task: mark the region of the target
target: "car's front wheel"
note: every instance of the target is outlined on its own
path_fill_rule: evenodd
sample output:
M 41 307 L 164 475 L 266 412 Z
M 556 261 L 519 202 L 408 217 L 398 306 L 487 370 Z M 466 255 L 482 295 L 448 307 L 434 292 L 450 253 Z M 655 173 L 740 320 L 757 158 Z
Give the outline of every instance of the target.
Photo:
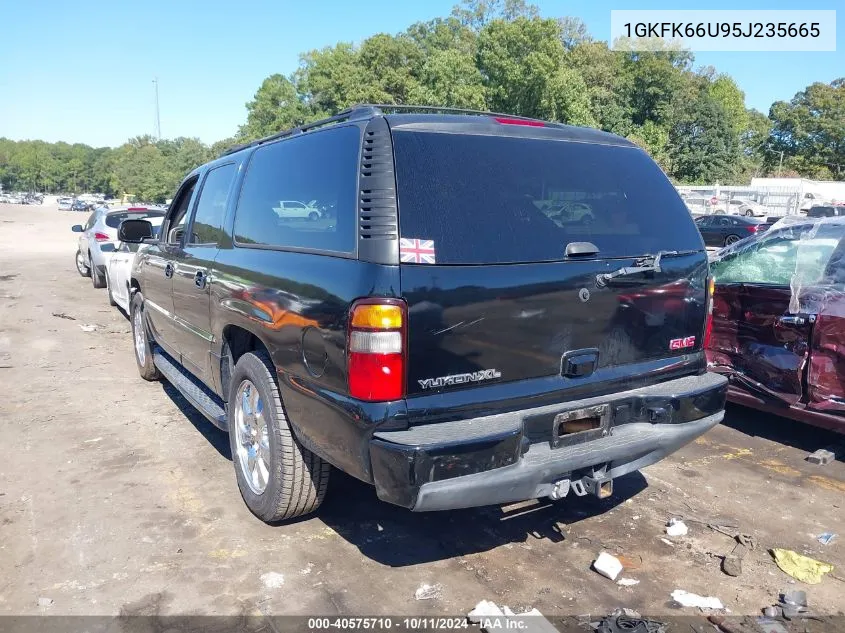
M 301 445 L 294 435 L 283 408 L 272 361 L 264 350 L 246 353 L 238 359 L 229 382 L 228 415 L 230 445 L 239 489 L 248 508 L 259 518 L 267 523 L 294 518 L 315 511 L 324 500 L 330 473 L 330 465 Z
M 318 213 L 314 211 L 313 211 L 309 213 L 308 217 L 311 221 L 315 221 L 319 219 L 319 217 L 320 217 Z
M 79 249 L 76 254 L 75 261 L 76 266 L 77 270 L 81 276 L 86 277 L 91 275 L 90 269 L 85 262 L 82 252 Z
M 741 239 L 739 236 L 732 234 L 733 235 L 728 235 L 725 239 L 725 246 L 727 246 L 733 244 L 737 242 Z
M 153 361 L 152 342 L 146 325 L 144 299 L 140 292 L 136 292 L 132 299 L 130 306 L 130 313 L 135 357 L 140 376 L 144 379 L 150 381 L 158 380 L 160 374 Z

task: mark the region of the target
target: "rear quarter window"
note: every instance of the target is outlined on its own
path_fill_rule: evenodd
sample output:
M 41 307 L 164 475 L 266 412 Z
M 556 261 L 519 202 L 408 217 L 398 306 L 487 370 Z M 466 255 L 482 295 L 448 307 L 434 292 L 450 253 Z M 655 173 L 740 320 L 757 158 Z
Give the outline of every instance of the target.
M 357 220 L 357 177 L 362 133 L 357 126 L 344 126 L 322 130 L 260 147 L 255 151 L 248 166 L 237 207 L 234 224 L 235 241 L 240 246 L 262 246 L 313 249 L 344 253 L 354 252 Z M 286 212 L 291 201 L 305 201 L 295 213 Z
M 401 238 L 433 241 L 437 264 L 482 264 L 551 261 L 562 260 L 568 243 L 590 241 L 600 249 L 599 257 L 626 257 L 666 250 L 697 250 L 703 247 L 701 238 L 679 194 L 652 160 L 640 149 L 554 140 L 396 130 L 394 140 Z

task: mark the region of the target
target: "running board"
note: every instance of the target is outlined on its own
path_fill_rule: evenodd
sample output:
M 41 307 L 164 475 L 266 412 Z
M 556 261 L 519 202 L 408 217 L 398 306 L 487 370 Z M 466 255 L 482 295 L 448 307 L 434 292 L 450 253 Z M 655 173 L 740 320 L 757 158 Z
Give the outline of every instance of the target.
M 222 401 L 188 372 L 163 352 L 160 348 L 156 347 L 153 353 L 154 364 L 165 378 L 187 399 L 190 404 L 200 412 L 214 425 L 224 431 L 228 431 L 228 422 Z

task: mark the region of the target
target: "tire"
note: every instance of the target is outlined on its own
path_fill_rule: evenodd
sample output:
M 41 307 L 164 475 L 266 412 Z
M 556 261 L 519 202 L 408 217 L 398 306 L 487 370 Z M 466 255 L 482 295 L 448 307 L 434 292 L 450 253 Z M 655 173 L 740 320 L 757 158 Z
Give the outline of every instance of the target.
M 737 242 L 741 239 L 738 235 L 730 234 L 732 235 L 728 235 L 725 239 L 725 246 L 728 246 Z
M 754 215 L 754 213 L 752 209 L 747 209 L 745 213 L 745 216 L 748 217 L 753 217 Z
M 133 348 L 136 362 L 141 378 L 150 381 L 156 381 L 160 376 L 158 369 L 154 366 L 153 357 L 152 341 L 145 320 L 145 311 L 143 295 L 138 291 L 133 297 L 130 304 L 130 319 L 132 326 Z
M 318 213 L 314 211 L 311 211 L 308 216 L 309 220 L 313 221 L 317 221 L 320 217 Z
M 275 369 L 267 353 L 263 350 L 246 353 L 236 362 L 229 385 L 228 411 L 230 444 L 237 481 L 242 497 L 250 511 L 263 521 L 270 523 L 302 516 L 315 511 L 321 504 L 326 494 L 331 466 L 301 445 L 294 436 L 281 402 L 280 393 L 274 377 Z
M 89 277 L 91 274 L 90 268 L 85 264 L 84 257 L 79 249 L 76 254 L 75 259 L 76 268 L 79 274 L 84 277 Z
M 106 287 L 106 282 L 104 278 L 104 274 L 99 271 L 98 267 L 94 264 L 89 252 L 90 269 L 92 284 L 95 289 L 100 289 Z
M 108 272 L 106 272 L 105 278 L 108 297 L 108 301 L 110 306 L 117 306 L 117 304 L 113 297 L 111 286 L 108 279 Z

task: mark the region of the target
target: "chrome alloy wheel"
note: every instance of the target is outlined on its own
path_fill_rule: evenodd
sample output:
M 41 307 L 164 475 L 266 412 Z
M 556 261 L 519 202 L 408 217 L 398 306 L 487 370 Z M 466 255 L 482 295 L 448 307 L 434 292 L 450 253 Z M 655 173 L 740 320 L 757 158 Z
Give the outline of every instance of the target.
M 82 253 L 78 250 L 76 257 L 76 265 L 79 273 L 83 275 L 87 274 L 88 268 L 85 263 Z
M 243 380 L 240 385 L 233 405 L 234 413 L 234 429 L 238 463 L 242 473 L 251 491 L 260 496 L 266 489 L 269 477 L 270 454 L 269 441 L 269 429 L 265 415 L 263 401 L 255 385 L 249 380 Z
M 134 341 L 138 364 L 144 367 L 146 359 L 146 344 L 147 346 L 146 335 L 143 320 L 141 307 L 139 306 L 135 311 L 133 317 Z

